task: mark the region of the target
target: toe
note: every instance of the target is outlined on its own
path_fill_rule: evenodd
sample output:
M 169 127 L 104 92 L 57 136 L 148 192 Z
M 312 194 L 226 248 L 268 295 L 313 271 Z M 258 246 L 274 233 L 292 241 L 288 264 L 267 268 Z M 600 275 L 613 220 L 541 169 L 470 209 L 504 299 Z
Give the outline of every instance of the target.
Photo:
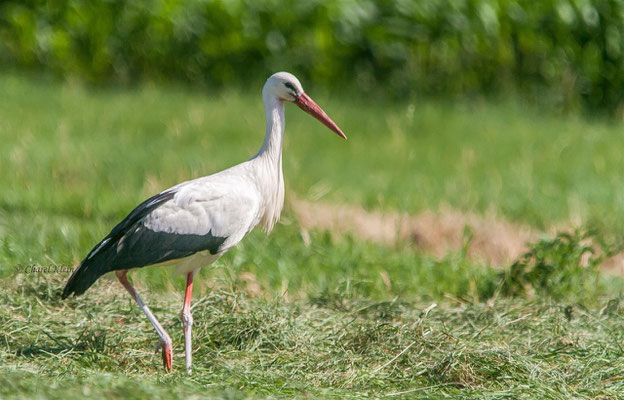
M 162 353 L 163 361 L 163 365 L 167 371 L 167 372 L 171 372 L 172 370 L 172 350 L 171 346 L 163 346 Z

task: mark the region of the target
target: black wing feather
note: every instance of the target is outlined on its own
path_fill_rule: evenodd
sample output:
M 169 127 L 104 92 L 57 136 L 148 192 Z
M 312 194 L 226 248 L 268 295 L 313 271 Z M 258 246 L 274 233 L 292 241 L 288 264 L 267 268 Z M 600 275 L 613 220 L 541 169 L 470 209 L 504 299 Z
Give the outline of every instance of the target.
M 215 254 L 226 238 L 216 237 L 209 233 L 205 235 L 187 234 L 180 234 L 165 232 L 156 232 L 146 227 L 143 223 L 145 217 L 150 213 L 174 197 L 176 191 L 165 191 L 148 199 L 135 208 L 130 214 L 114 227 L 111 231 L 99 244 L 95 246 L 72 274 L 65 287 L 62 295 L 63 299 L 72 294 L 79 295 L 85 292 L 99 277 L 108 272 L 146 266 L 189 256 L 197 252 L 207 250 Z

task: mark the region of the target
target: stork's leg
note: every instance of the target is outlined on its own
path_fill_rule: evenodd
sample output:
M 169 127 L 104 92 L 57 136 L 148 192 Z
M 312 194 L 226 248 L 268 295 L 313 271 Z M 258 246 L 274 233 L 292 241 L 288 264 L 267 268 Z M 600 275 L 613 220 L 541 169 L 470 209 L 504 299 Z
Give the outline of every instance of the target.
M 144 303 L 136 291 L 127 279 L 127 270 L 116 271 L 116 275 L 121 283 L 135 300 L 148 318 L 159 336 L 159 341 L 156 347 L 156 353 L 160 348 L 162 351 L 163 364 L 167 371 L 171 373 L 172 367 L 172 342 L 169 336 L 147 306 Z
M 184 330 L 185 352 L 186 369 L 188 375 L 192 375 L 191 366 L 192 362 L 191 347 L 191 329 L 193 322 L 193 318 L 190 311 L 190 306 L 192 295 L 193 278 L 197 270 L 188 273 L 187 278 L 186 289 L 183 308 L 181 316 L 183 324 Z

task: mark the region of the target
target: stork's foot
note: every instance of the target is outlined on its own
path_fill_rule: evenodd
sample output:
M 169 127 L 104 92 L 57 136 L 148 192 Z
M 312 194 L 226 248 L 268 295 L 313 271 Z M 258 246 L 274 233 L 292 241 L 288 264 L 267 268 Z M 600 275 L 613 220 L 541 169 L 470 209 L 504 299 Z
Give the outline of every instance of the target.
M 172 372 L 172 356 L 173 358 L 172 343 L 169 338 L 165 339 L 161 338 L 156 346 L 155 350 L 156 354 L 160 348 L 162 352 L 163 365 L 167 372 Z

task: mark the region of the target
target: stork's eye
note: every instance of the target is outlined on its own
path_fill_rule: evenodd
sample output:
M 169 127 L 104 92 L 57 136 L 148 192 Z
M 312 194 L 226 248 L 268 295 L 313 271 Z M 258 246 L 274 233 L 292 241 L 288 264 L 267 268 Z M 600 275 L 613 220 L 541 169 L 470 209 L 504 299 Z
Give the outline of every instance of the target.
M 295 93 L 297 92 L 294 86 L 289 82 L 285 82 L 284 85 L 289 89 L 295 92 Z

